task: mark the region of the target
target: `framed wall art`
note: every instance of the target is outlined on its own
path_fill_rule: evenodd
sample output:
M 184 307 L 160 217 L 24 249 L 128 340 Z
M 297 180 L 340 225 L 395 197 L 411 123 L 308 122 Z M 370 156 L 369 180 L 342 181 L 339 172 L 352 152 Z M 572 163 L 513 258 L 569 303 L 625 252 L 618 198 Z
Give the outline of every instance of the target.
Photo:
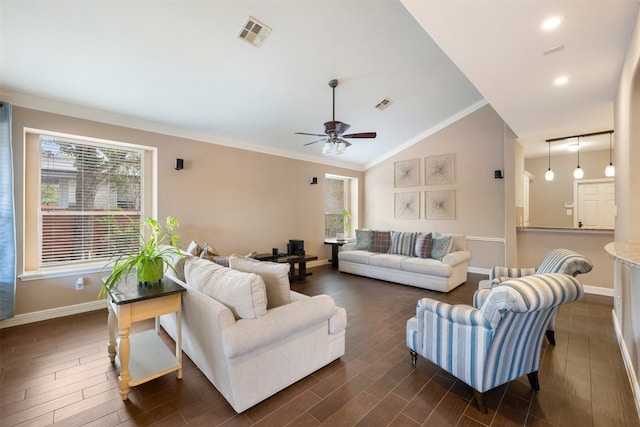
M 412 159 L 410 160 L 398 161 L 394 163 L 394 187 L 406 187 L 419 186 L 420 182 L 419 159 Z
M 440 155 L 425 157 L 425 185 L 442 185 L 453 184 L 455 181 L 455 155 L 452 153 Z
M 455 194 L 455 189 L 448 190 L 426 191 L 425 194 L 425 215 L 426 219 L 437 220 L 451 220 L 455 219 L 455 209 L 456 205 Z
M 396 193 L 394 206 L 395 210 L 395 219 L 419 219 L 420 203 L 420 192 L 416 191 L 417 192 L 408 192 Z

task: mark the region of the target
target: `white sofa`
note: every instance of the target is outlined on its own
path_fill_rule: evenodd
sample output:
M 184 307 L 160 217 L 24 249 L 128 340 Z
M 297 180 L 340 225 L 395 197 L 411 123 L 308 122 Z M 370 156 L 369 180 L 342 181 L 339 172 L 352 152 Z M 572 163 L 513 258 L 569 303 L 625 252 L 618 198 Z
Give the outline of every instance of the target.
M 399 245 L 394 245 L 392 233 L 388 251 L 378 252 L 379 248 L 358 249 L 358 233 L 356 233 L 356 242 L 343 245 L 342 250 L 338 253 L 339 265 L 339 271 L 416 287 L 443 292 L 447 292 L 467 281 L 467 269 L 471 254 L 466 247 L 466 238 L 463 234 L 440 235 L 433 233 L 440 238 L 450 236 L 449 245 L 441 259 L 432 258 L 430 252 L 418 257 L 414 247 L 413 253 L 410 239 L 403 250 Z M 409 233 L 389 232 L 405 235 Z M 418 235 L 427 233 L 414 233 Z
M 288 275 L 289 264 L 263 263 L 241 259 L 235 260 L 241 269 L 257 271 L 262 275 L 227 268 L 203 259 L 186 256 L 173 260 L 177 272 L 167 271 L 167 275 L 187 289 L 182 298 L 182 349 L 238 413 L 242 412 L 342 356 L 345 350 L 346 310 L 336 307 L 332 298 L 326 295 L 310 297 L 289 290 Z M 161 316 L 161 325 L 175 340 L 176 326 L 175 315 Z M 267 298 L 279 293 L 278 307 L 267 307 Z M 229 261 L 234 267 L 234 257 Z

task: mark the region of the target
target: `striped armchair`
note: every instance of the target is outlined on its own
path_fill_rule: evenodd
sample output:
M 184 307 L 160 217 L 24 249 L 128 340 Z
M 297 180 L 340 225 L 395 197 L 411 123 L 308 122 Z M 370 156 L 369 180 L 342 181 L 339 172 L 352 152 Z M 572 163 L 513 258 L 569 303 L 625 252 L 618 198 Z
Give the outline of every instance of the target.
M 579 274 L 589 273 L 593 267 L 592 262 L 585 257 L 573 251 L 566 249 L 553 249 L 545 257 L 539 267 L 519 268 L 513 268 L 498 266 L 491 268 L 489 275 L 489 280 L 482 280 L 479 284 L 479 289 L 489 289 L 496 284 L 500 283 L 511 278 L 517 278 L 535 274 L 560 273 L 566 274 L 575 277 Z M 547 329 L 546 335 L 551 345 L 555 345 L 555 333 L 556 315 L 551 320 Z M 474 307 L 479 308 L 481 304 L 476 301 L 474 296 Z
M 534 275 L 509 280 L 496 285 L 492 288 L 477 291 L 477 301 L 483 302 L 478 309 L 465 305 L 452 305 L 428 298 L 418 300 L 416 316 L 407 321 L 407 343 L 415 367 L 418 354 L 424 357 L 472 387 L 481 413 L 487 413 L 484 392 L 527 374 L 533 390 L 539 390 L 538 374 L 543 337 L 549 321 L 557 312 L 559 305 L 579 300 L 583 294 L 582 285 L 574 277 L 557 273 Z

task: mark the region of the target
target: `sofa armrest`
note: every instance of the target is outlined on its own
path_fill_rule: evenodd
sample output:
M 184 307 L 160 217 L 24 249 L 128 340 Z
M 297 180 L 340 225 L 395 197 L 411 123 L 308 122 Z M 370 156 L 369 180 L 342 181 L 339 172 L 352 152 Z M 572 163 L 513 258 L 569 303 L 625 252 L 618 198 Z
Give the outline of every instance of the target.
M 462 325 L 491 327 L 481 312 L 477 309 L 468 305 L 459 304 L 453 305 L 429 298 L 421 298 L 418 302 L 416 310 L 417 319 L 423 319 L 426 311 L 440 318 L 446 319 L 454 323 Z
M 341 251 L 350 251 L 355 250 L 355 242 L 350 242 L 352 243 L 346 243 L 341 246 Z
M 495 266 L 490 270 L 489 279 L 493 281 L 493 284 L 497 284 L 502 282 L 510 278 L 517 278 L 526 276 L 536 274 L 536 267 L 516 268 L 512 268 L 501 266 Z
M 320 295 L 300 300 L 268 310 L 265 315 L 257 319 L 240 319 L 233 325 L 223 331 L 223 340 L 225 355 L 229 358 L 237 357 L 251 352 L 256 349 L 266 347 L 319 323 L 325 322 L 328 330 L 331 317 L 336 314 L 336 307 L 332 298 L 326 295 Z
M 462 251 L 458 251 L 452 252 L 446 255 L 441 261 L 445 264 L 454 266 L 461 263 L 469 261 L 471 258 L 471 252 L 466 250 Z

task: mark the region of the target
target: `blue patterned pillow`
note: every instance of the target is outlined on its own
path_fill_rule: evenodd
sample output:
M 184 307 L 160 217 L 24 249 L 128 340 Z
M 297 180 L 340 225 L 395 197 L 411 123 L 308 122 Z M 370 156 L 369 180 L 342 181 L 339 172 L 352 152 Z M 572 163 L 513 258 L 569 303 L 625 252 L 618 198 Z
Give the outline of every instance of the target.
M 355 241 L 355 250 L 362 250 L 369 251 L 371 244 L 371 230 L 356 230 L 355 233 L 356 240 Z
M 445 235 L 436 235 L 435 232 L 432 236 L 431 254 L 431 258 L 439 260 L 442 260 L 446 254 L 448 254 L 451 248 L 452 242 L 451 236 Z
M 413 232 L 399 232 L 391 231 L 391 241 L 389 249 L 389 254 L 397 254 L 409 256 L 413 256 L 415 249 L 415 245 L 417 233 Z

